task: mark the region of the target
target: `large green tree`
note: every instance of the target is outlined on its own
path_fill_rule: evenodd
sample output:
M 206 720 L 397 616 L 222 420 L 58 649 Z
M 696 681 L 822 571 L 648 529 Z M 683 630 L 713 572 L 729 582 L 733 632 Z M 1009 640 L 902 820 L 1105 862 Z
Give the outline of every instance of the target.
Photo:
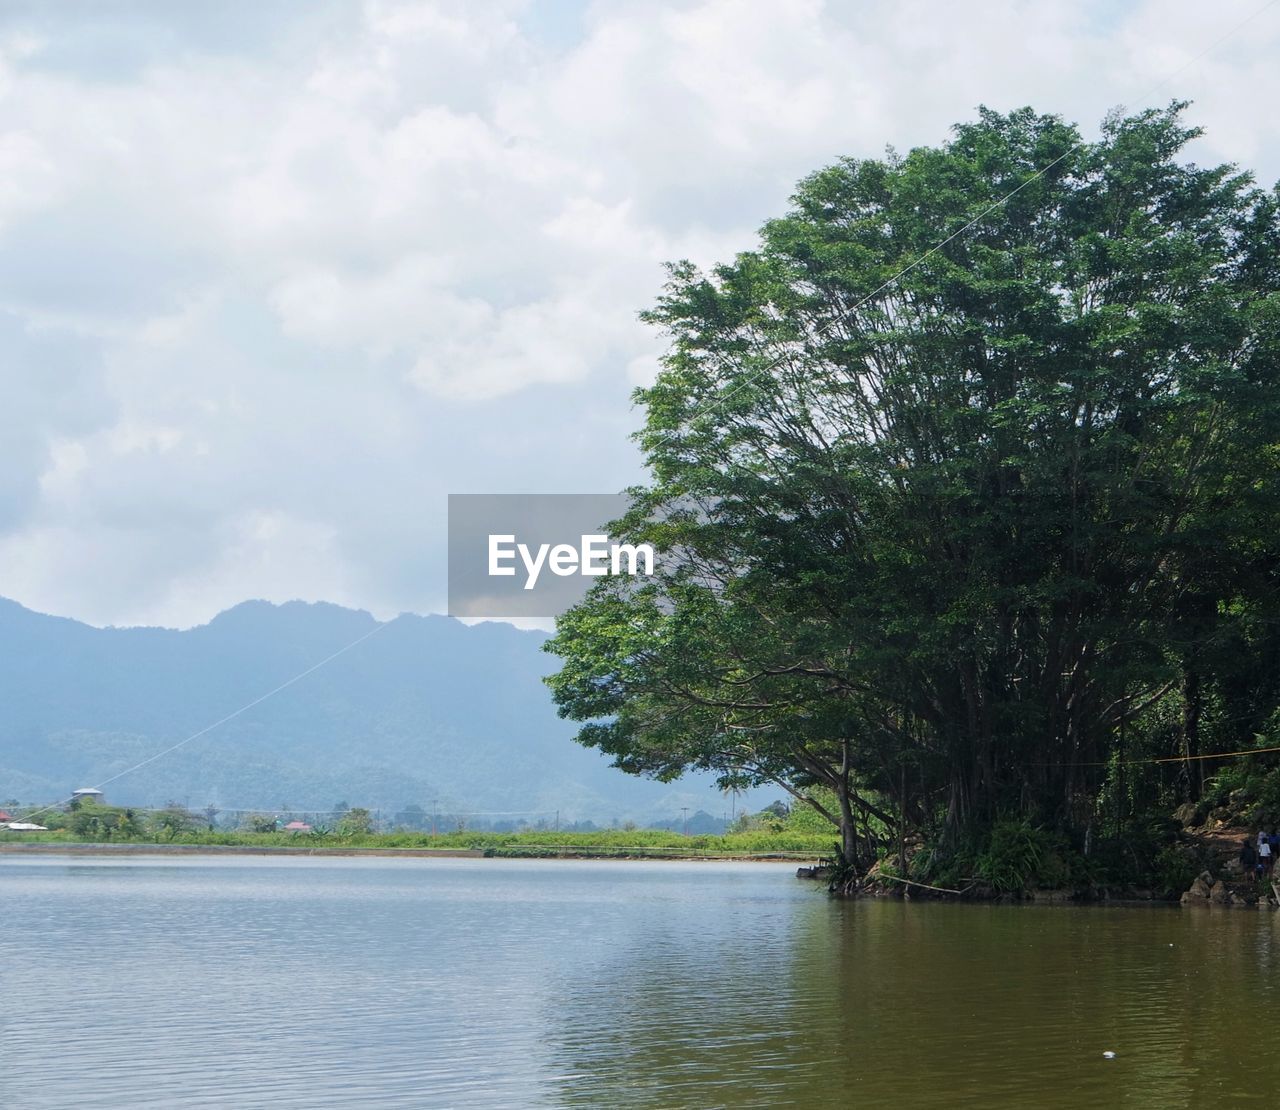
M 1155 706 L 1179 698 L 1183 720 L 1164 737 L 1168 753 L 1201 754 L 1200 708 L 1227 644 L 1248 644 L 1246 614 L 1274 611 L 1280 311 L 1280 230 L 1276 198 L 1229 165 L 1203 169 L 1180 159 L 1195 134 L 1180 105 L 1105 121 L 1095 142 L 1055 116 L 984 111 L 943 146 L 877 160 L 845 160 L 802 181 L 789 214 L 764 226 L 759 247 L 707 273 L 681 262 L 648 319 L 667 333 L 671 346 L 657 383 L 637 394 L 647 419 L 639 438 L 653 477 L 620 530 L 666 553 L 657 579 L 608 578 L 562 620 L 549 646 L 564 662 L 551 684 L 562 713 L 585 723 L 578 737 L 634 772 L 672 778 L 690 766 L 716 770 L 727 783 L 777 781 L 802 798 L 814 782 L 834 790 L 847 853 L 869 817 L 899 828 L 936 819 L 950 832 L 1013 810 L 1068 827 L 1088 821 L 1119 740 Z

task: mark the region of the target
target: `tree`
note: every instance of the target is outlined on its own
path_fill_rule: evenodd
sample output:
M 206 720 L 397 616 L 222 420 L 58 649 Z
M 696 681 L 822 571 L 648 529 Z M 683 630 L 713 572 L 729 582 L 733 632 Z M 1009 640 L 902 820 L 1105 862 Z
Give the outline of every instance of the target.
M 191 830 L 198 822 L 198 818 L 184 807 L 172 801 L 164 808 L 151 814 L 151 827 L 157 839 L 163 838 L 172 841 L 180 834 Z
M 373 831 L 373 818 L 368 808 L 356 807 L 347 809 L 340 820 L 338 827 L 339 833 L 343 835 L 358 835 L 367 834 Z
M 77 837 L 87 840 L 123 840 L 136 839 L 142 835 L 143 829 L 136 813 L 132 809 L 108 806 L 82 801 L 80 805 L 71 807 L 67 826 Z
M 421 830 L 429 824 L 429 818 L 422 806 L 413 803 L 407 805 L 394 816 L 393 820 L 396 825 L 411 829 Z
M 1200 755 L 1205 681 L 1238 625 L 1224 615 L 1274 609 L 1278 493 L 1280 282 L 1279 202 L 1229 165 L 1206 169 L 1176 161 L 1193 136 L 1177 105 L 1106 122 L 1095 144 L 1055 116 L 984 111 L 943 147 L 832 166 L 801 182 L 790 214 L 765 226 L 760 247 L 706 273 L 680 262 L 650 320 L 672 343 L 656 384 L 638 392 L 650 480 L 613 534 L 660 548 L 663 570 L 653 579 L 607 578 L 560 621 L 548 648 L 563 660 L 550 682 L 561 713 L 583 723 L 577 739 L 611 754 L 621 769 L 670 780 L 691 767 L 716 771 L 724 787 L 774 782 L 831 817 L 850 857 L 872 821 L 897 831 L 938 821 L 945 839 L 1011 810 L 1070 829 L 1090 821 L 1123 739 L 1173 698 L 1184 710 L 1176 738 L 1154 728 L 1143 734 L 1170 754 Z

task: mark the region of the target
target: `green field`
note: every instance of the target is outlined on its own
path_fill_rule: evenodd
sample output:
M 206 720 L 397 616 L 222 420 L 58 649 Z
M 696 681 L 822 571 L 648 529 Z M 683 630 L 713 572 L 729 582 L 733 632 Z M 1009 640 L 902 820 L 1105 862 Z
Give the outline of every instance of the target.
M 813 858 L 832 854 L 834 836 L 808 832 L 763 830 L 722 835 L 687 836 L 667 830 L 638 829 L 568 833 L 551 830 L 504 833 L 463 831 L 436 834 L 413 832 L 326 834 L 221 830 L 181 832 L 172 837 L 161 835 L 105 838 L 78 836 L 67 830 L 32 833 L 0 832 L 0 843 L 87 843 L 156 844 L 333 849 L 477 849 L 496 856 L 527 857 L 584 856 L 611 858 L 689 858 L 736 857 Z

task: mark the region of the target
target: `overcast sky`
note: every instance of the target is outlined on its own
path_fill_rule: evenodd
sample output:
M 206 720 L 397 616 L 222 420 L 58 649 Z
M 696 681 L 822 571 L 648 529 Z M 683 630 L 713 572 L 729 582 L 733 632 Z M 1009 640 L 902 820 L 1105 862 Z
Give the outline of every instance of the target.
M 711 262 L 750 246 L 762 221 L 783 211 L 795 180 L 836 158 L 939 142 L 980 103 L 1062 113 L 1092 134 L 1107 109 L 1193 98 L 1192 120 L 1208 128 L 1196 160 L 1240 162 L 1270 186 L 1280 174 L 1280 4 L 1263 12 L 1202 59 L 1195 57 L 1265 1 L 1082 3 L 573 2 L 516 3 L 32 2 L 0 1 L 0 591 L 34 608 L 101 624 L 192 625 L 245 598 L 330 600 L 386 615 L 443 610 L 445 497 L 450 492 L 602 492 L 638 479 L 629 390 L 652 376 L 659 345 L 635 315 L 655 299 L 665 259 Z

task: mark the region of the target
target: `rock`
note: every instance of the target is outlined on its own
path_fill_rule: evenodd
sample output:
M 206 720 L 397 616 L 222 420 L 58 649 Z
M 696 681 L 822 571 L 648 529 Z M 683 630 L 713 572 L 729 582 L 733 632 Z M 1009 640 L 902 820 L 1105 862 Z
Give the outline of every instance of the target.
M 1199 824 L 1202 818 L 1199 806 L 1193 802 L 1186 802 L 1179 806 L 1173 813 L 1173 819 L 1184 827 L 1189 827 Z
M 1210 901 L 1216 904 L 1225 904 L 1229 902 L 1231 895 L 1224 881 L 1218 880 L 1211 888 L 1209 893 Z
M 1206 870 L 1198 876 L 1181 898 L 1181 903 L 1204 903 L 1210 899 L 1213 883 L 1212 877 Z

